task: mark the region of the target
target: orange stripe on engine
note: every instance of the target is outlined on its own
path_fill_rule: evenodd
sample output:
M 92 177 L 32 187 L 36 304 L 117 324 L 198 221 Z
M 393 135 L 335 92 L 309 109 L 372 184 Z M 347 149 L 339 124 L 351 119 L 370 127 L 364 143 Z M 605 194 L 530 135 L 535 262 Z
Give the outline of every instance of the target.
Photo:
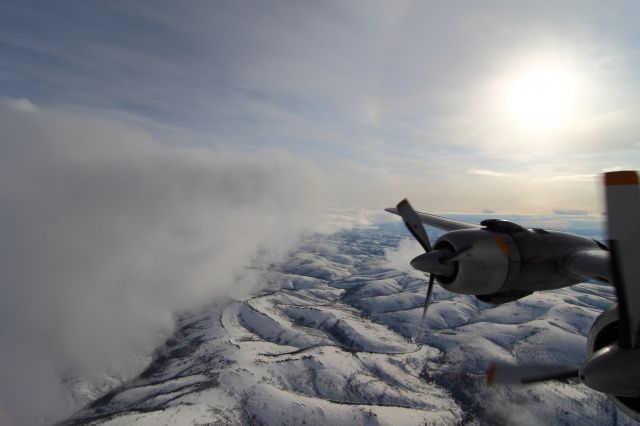
M 495 237 L 495 239 L 500 248 L 507 258 L 509 255 L 510 251 L 508 246 L 505 242 L 500 235 L 496 234 Z
M 613 172 L 608 172 L 604 174 L 605 185 L 638 185 L 639 181 L 638 174 L 634 171 L 617 171 Z

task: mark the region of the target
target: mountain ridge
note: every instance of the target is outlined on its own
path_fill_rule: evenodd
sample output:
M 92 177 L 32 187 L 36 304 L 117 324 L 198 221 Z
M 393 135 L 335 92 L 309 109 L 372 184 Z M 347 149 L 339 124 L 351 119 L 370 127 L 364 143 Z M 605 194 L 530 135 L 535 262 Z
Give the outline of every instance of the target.
M 261 270 L 267 287 L 257 294 L 243 299 L 214 304 L 179 318 L 175 335 L 156 351 L 153 361 L 142 374 L 84 407 L 61 424 L 174 424 L 178 423 L 209 424 L 509 424 L 517 419 L 520 424 L 570 424 L 588 421 L 601 424 L 632 424 L 605 396 L 579 384 L 554 382 L 524 387 L 486 388 L 483 374 L 490 361 L 553 363 L 576 363 L 585 357 L 585 337 L 595 317 L 615 300 L 612 288 L 600 284 L 586 283 L 564 289 L 535 294 L 516 302 L 498 306 L 488 305 L 471 296 L 454 295 L 438 289 L 423 328 L 419 327 L 426 280 L 411 272 L 393 269 L 386 258 L 406 236 L 392 228 L 378 227 L 312 236 L 282 264 Z

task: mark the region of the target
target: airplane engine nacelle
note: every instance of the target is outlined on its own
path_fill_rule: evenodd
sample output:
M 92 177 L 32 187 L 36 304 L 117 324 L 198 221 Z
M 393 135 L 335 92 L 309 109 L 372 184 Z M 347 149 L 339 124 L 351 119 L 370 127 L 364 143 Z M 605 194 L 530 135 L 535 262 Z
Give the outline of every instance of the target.
M 506 303 L 526 296 L 535 291 L 554 289 L 582 282 L 584 278 L 574 273 L 570 267 L 571 253 L 588 250 L 604 252 L 597 242 L 588 238 L 561 232 L 536 229 L 527 229 L 505 220 L 490 219 L 482 222 L 484 228 L 455 230 L 442 235 L 434 245 L 434 250 L 443 253 L 463 252 L 455 261 L 451 272 L 444 274 L 435 273 L 438 281 L 446 290 L 460 294 L 475 295 L 482 301 L 495 304 Z
M 441 286 L 447 290 L 460 294 L 475 295 L 488 295 L 496 293 L 502 288 L 508 277 L 509 261 L 508 255 L 509 249 L 502 236 L 485 229 L 467 229 L 447 232 L 434 243 L 434 250 L 457 252 L 470 246 L 474 249 L 462 255 L 461 259 L 455 262 L 452 275 L 436 275 L 437 279 Z
M 587 348 L 589 356 L 606 346 L 616 343 L 618 338 L 618 331 L 619 315 L 617 305 L 604 312 L 596 319 L 588 335 Z M 607 394 L 608 398 L 613 401 L 615 405 L 635 420 L 640 421 L 640 398 L 624 397 Z

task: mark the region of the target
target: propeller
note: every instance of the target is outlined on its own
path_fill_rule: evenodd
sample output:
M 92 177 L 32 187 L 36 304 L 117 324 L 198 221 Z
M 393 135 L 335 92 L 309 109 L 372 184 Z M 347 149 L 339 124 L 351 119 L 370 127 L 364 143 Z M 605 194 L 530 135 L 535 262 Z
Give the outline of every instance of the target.
M 422 314 L 422 321 L 423 323 L 425 317 L 426 317 L 427 310 L 432 298 L 434 282 L 435 280 L 435 274 L 430 274 L 430 275 L 425 302 Z
M 624 348 L 633 348 L 638 347 L 640 329 L 640 265 L 638 261 L 638 242 L 640 238 L 640 227 L 637 223 L 640 213 L 640 195 L 638 174 L 634 171 L 618 171 L 605 173 L 605 190 L 607 209 L 607 223 L 613 280 L 617 295 L 620 316 L 619 327 L 619 345 Z
M 604 174 L 607 215 L 607 225 L 610 243 L 610 258 L 612 274 L 618 302 L 619 319 L 618 324 L 618 336 L 616 341 L 593 352 L 580 367 L 571 366 L 519 366 L 503 364 L 492 364 L 487 371 L 487 384 L 523 384 L 578 377 L 581 382 L 594 389 L 612 395 L 637 397 L 640 374 L 638 374 L 638 353 L 640 326 L 640 288 L 637 284 L 640 279 L 640 265 L 637 261 L 637 242 L 640 238 L 640 227 L 636 224 L 640 213 L 640 195 L 638 174 L 634 171 L 617 171 Z
M 504 364 L 492 363 L 487 372 L 487 385 L 500 384 L 528 384 L 554 380 L 563 380 L 571 378 L 577 378 L 579 374 L 579 368 L 574 366 L 546 366 L 542 365 L 536 366 L 520 366 L 508 364 Z
M 432 300 L 434 283 L 436 275 L 448 276 L 453 274 L 455 270 L 455 266 L 454 262 L 459 260 L 461 256 L 471 250 L 472 246 L 467 246 L 453 253 L 449 248 L 433 250 L 426 231 L 419 217 L 406 198 L 397 205 L 397 212 L 402 218 L 408 230 L 426 252 L 416 257 L 410 262 L 413 267 L 430 275 L 422 316 L 422 321 L 425 318 L 430 304 Z
M 418 216 L 407 199 L 403 199 L 397 206 L 398 211 L 409 231 L 424 249 L 426 253 L 432 251 L 431 245 L 427 234 Z
M 409 231 L 424 249 L 426 255 L 433 251 L 426 231 L 419 218 L 407 199 L 403 199 L 397 206 L 397 210 Z M 422 314 L 422 320 L 424 320 L 430 303 L 432 298 L 434 282 L 435 282 L 435 273 L 430 270 L 424 270 L 430 266 L 424 263 L 432 263 L 430 256 L 420 255 L 411 261 L 411 265 L 415 268 L 429 273 L 430 275 L 425 302 Z

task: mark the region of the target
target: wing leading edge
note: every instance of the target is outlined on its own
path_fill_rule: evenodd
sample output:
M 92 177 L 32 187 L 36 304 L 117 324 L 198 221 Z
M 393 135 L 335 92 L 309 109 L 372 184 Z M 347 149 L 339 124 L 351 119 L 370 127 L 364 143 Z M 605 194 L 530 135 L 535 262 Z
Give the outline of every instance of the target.
M 472 229 L 481 228 L 480 224 L 476 224 L 459 220 L 453 219 L 426 213 L 416 212 L 419 219 L 423 224 L 446 231 L 450 231 L 462 229 Z M 397 208 L 386 208 L 385 211 L 398 215 L 399 215 Z

